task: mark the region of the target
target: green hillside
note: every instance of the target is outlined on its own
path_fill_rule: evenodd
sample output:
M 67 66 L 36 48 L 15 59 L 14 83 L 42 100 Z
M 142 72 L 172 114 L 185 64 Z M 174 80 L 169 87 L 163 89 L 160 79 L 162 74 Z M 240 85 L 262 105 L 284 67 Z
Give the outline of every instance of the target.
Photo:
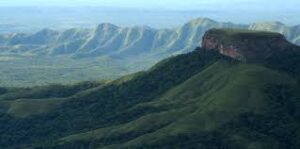
M 200 55 L 196 52 L 187 55 L 183 55 L 167 60 L 158 65 L 149 72 L 144 72 L 127 81 L 122 81 L 118 80 L 107 84 L 101 87 L 85 90 L 68 97 L 66 97 L 68 101 L 48 114 L 43 113 L 42 115 L 29 117 L 21 120 L 13 115 L 9 115 L 9 112 L 4 113 L 1 117 L 3 128 L 8 127 L 13 128 L 8 131 L 5 129 L 6 133 L 0 140 L 11 140 L 11 142 L 3 142 L 8 145 L 6 147 L 18 144 L 26 144 L 29 142 L 43 142 L 47 140 L 55 140 L 59 137 L 88 130 L 95 129 L 103 126 L 122 123 L 140 116 L 144 113 L 158 111 L 161 109 L 142 109 L 143 112 L 139 111 L 129 111 L 128 115 L 123 115 L 129 107 L 144 102 L 153 100 L 161 94 L 192 76 L 210 64 L 217 60 L 221 56 L 214 53 L 205 53 Z M 53 96 L 42 96 L 41 100 L 45 100 L 49 98 L 53 98 Z M 4 97 L 12 92 L 8 92 L 7 94 L 1 95 Z M 2 100 L 12 101 L 12 98 Z M 44 136 L 50 132 L 52 133 L 48 136 Z M 27 96 L 24 98 L 28 99 L 31 98 Z M 20 136 L 19 132 L 23 132 Z
M 120 148 L 170 148 L 239 149 L 263 149 L 267 148 L 290 149 L 296 149 L 300 144 L 300 109 L 300 85 L 297 79 L 297 72 L 292 73 L 287 69 L 282 69 L 275 65 L 287 65 L 291 62 L 298 64 L 294 59 L 283 64 L 279 61 L 270 61 L 266 64 L 251 64 L 243 63 L 219 54 L 215 51 L 209 51 L 199 48 L 193 52 L 169 58 L 159 63 L 149 70 L 131 75 L 112 82 L 100 83 L 90 83 L 73 86 L 36 87 L 31 89 L 0 88 L 0 97 L 0 148 L 12 149 L 19 148 L 53 149 Z
M 163 108 L 162 111 L 144 115 L 137 119 L 128 123 L 106 127 L 65 137 L 59 140 L 59 148 L 71 147 L 86 144 L 101 148 L 188 148 L 265 148 L 272 146 L 272 148 L 296 148 L 300 133 L 293 133 L 298 130 L 299 121 L 297 119 L 299 112 L 293 111 L 299 108 L 300 93 L 296 92 L 300 89 L 296 81 L 285 75 L 260 66 L 241 64 L 236 64 L 222 60 L 220 60 L 179 85 L 171 89 L 153 101 L 139 104 L 129 110 L 134 110 L 152 108 Z M 283 93 L 275 95 L 278 91 Z M 282 140 L 282 136 L 287 137 Z M 253 122 L 248 124 L 248 121 Z M 279 125 L 279 128 L 274 128 Z

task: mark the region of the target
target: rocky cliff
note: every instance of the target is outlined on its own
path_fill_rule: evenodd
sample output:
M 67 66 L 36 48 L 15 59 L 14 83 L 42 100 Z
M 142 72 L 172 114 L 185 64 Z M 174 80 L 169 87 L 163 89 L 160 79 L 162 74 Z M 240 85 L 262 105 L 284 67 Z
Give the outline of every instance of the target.
M 212 29 L 207 31 L 203 37 L 202 47 L 205 49 L 210 50 L 214 49 L 219 51 L 220 53 L 225 55 L 242 61 L 249 62 L 260 62 L 275 56 L 276 55 L 285 53 L 299 53 L 300 49 L 299 47 L 288 42 L 284 36 L 278 33 L 257 31 L 244 30 L 224 29 Z

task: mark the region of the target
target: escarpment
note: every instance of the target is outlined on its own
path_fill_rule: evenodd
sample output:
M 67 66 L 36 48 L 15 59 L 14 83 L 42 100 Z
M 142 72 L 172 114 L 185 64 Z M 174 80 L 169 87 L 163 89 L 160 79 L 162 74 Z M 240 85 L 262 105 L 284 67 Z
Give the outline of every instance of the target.
M 280 34 L 271 32 L 266 32 L 245 30 L 223 29 L 212 29 L 207 31 L 203 37 L 202 47 L 207 50 L 216 50 L 220 53 L 238 60 L 246 62 L 251 62 L 255 63 L 264 61 L 268 59 L 277 55 L 286 54 L 299 53 L 300 49 L 299 47 L 288 42 L 284 36 Z

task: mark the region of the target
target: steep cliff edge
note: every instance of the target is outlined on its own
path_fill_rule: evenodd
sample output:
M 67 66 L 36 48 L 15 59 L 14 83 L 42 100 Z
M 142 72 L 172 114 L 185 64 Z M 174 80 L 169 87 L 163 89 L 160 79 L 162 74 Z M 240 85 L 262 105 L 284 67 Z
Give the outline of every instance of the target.
M 278 33 L 257 31 L 244 30 L 226 29 L 212 29 L 207 31 L 203 37 L 202 47 L 207 50 L 211 50 L 213 49 L 218 50 L 221 54 L 246 62 L 254 62 L 252 63 L 264 62 L 269 59 L 273 59 L 275 57 L 279 55 L 291 55 L 300 53 L 300 47 L 299 47 L 288 42 L 284 36 Z

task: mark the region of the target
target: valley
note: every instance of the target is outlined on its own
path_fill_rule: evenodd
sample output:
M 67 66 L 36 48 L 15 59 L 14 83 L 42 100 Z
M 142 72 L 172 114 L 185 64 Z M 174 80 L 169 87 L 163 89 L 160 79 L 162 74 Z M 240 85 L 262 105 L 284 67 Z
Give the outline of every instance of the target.
M 299 26 L 287 26 L 279 22 L 267 22 L 248 24 L 236 24 L 228 22 L 219 22 L 206 18 L 200 18 L 191 21 L 179 27 L 166 29 L 157 29 L 145 26 L 129 27 L 121 27 L 108 23 L 104 23 L 99 25 L 93 29 L 76 28 L 64 30 L 58 30 L 44 29 L 35 33 L 23 33 L 1 34 L 0 37 L 0 86 L 15 87 L 28 87 L 53 84 L 74 84 L 82 81 L 105 80 L 112 80 L 131 73 L 148 69 L 162 59 L 180 54 L 187 53 L 191 51 L 202 44 L 202 37 L 207 30 L 214 28 L 225 28 L 244 29 L 275 32 L 283 34 L 290 42 L 299 45 L 300 31 Z

